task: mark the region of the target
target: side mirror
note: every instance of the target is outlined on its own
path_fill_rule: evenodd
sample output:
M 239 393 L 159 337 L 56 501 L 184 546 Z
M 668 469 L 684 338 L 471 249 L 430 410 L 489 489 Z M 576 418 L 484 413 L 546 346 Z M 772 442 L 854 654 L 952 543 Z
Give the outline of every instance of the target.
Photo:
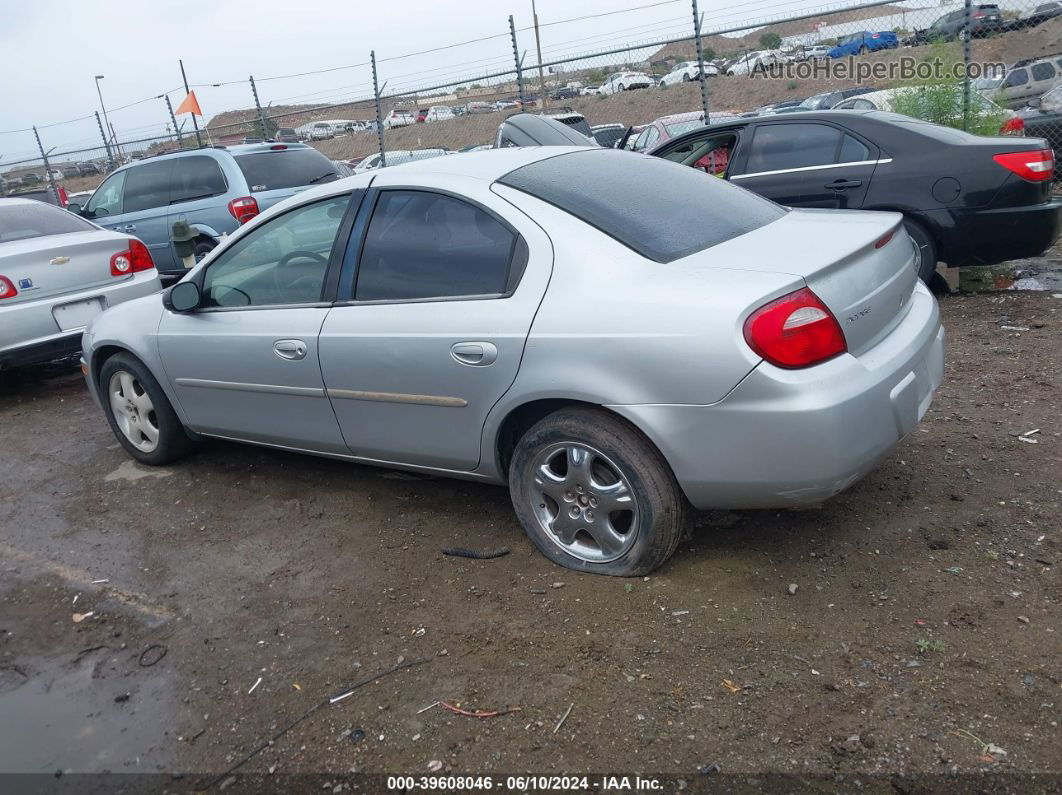
M 183 313 L 191 312 L 200 306 L 202 298 L 199 286 L 193 281 L 181 281 L 171 287 L 163 293 L 163 303 L 166 309 L 174 312 Z
M 71 212 L 79 216 L 83 216 L 83 208 L 79 203 L 75 202 L 71 202 L 67 204 L 66 209 Z
M 1033 98 L 1028 101 L 1028 107 L 1032 109 L 1039 109 L 1041 106 L 1041 98 Z

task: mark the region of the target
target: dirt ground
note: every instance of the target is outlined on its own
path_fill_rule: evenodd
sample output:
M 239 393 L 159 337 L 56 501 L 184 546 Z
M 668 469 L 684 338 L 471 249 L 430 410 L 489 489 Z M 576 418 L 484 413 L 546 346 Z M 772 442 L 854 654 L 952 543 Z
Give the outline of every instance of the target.
M 888 790 L 916 791 L 950 776 L 976 775 L 983 784 L 1035 772 L 1049 778 L 1011 791 L 1047 790 L 1062 777 L 1058 722 L 1062 708 L 1062 537 L 1062 423 L 1062 297 L 1049 293 L 1000 292 L 942 298 L 948 336 L 946 379 L 923 423 L 878 470 L 844 494 L 813 511 L 701 513 L 672 561 L 649 578 L 630 580 L 578 575 L 548 563 L 525 539 L 502 488 L 442 479 L 426 479 L 254 447 L 212 442 L 182 464 L 156 470 L 138 467 L 122 452 L 69 362 L 0 374 L 0 772 L 181 772 L 184 789 L 222 772 L 324 698 L 400 662 L 423 661 L 317 710 L 242 768 L 276 776 L 303 773 L 515 773 L 646 772 L 690 776 L 783 773 L 805 782 L 845 775 L 894 777 Z M 512 554 L 485 562 L 444 556 L 439 549 L 454 545 L 480 549 L 508 546 Z M 460 716 L 433 705 L 440 700 L 472 710 L 520 710 L 489 718 Z

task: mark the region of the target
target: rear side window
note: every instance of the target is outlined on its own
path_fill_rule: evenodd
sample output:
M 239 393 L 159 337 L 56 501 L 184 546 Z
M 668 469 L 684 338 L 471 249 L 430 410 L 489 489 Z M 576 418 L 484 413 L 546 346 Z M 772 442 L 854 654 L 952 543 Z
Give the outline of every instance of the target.
M 225 193 L 227 189 L 226 181 L 219 165 L 214 159 L 204 156 L 190 156 L 175 160 L 171 187 L 170 204 L 211 197 Z
M 46 236 L 95 230 L 94 226 L 69 212 L 41 202 L 13 203 L 0 202 L 0 243 Z
M 234 156 L 237 164 L 243 173 L 251 192 L 257 192 L 327 183 L 338 178 L 331 161 L 317 150 L 311 148 L 270 150 L 239 155 Z
M 1031 70 L 1032 80 L 1039 81 L 1053 79 L 1056 73 L 1054 68 L 1050 62 L 1043 62 L 1032 65 Z
M 170 180 L 174 160 L 164 160 L 130 168 L 127 173 L 124 192 L 123 212 L 127 213 L 168 206 L 170 191 Z
M 865 161 L 870 158 L 870 151 L 865 145 L 850 135 L 844 135 L 838 158 L 838 163 L 848 163 Z
M 754 133 L 744 173 L 755 173 L 824 165 L 834 163 L 841 137 L 840 131 L 835 128 L 818 124 L 775 124 L 758 126 Z
M 663 264 L 693 254 L 764 226 L 783 216 L 786 211 L 772 202 L 702 172 L 655 157 L 636 156 L 616 150 L 595 149 L 559 155 L 524 166 L 505 175 L 498 182 L 548 202 L 604 232 L 646 258 Z
M 358 267 L 355 295 L 356 300 L 407 300 L 470 296 L 502 295 L 510 290 L 510 267 L 513 260 L 517 237 L 510 229 L 484 210 L 459 199 L 426 191 L 382 191 L 370 221 Z

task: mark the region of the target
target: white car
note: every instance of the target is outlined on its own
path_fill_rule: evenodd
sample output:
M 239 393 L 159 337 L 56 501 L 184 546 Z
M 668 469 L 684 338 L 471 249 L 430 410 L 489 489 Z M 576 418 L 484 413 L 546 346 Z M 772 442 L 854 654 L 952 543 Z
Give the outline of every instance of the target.
M 334 131 L 330 122 L 316 122 L 309 128 L 308 137 L 312 140 L 324 140 L 334 138 Z
M 390 129 L 412 125 L 416 122 L 414 116 L 408 111 L 404 110 L 392 109 L 383 120 L 383 129 Z
M 747 53 L 732 63 L 726 70 L 727 76 L 747 75 L 757 71 L 768 71 L 787 62 L 785 56 L 774 50 L 767 50 Z
M 833 106 L 832 110 L 879 110 L 893 112 L 895 99 L 902 94 L 918 94 L 920 87 L 904 87 L 893 89 L 887 89 L 858 95 L 844 100 Z M 1023 135 L 1023 125 L 1011 121 L 1020 118 L 1017 112 L 1003 108 L 981 94 L 976 92 L 971 92 L 971 102 L 984 112 L 998 113 L 1005 120 L 1000 134 L 1010 134 Z M 955 118 L 962 118 L 963 97 L 961 88 L 957 88 L 954 97 L 954 110 Z
M 597 91 L 601 95 L 606 96 L 633 89 L 650 88 L 655 84 L 653 78 L 642 72 L 618 72 L 609 76 Z
M 450 150 L 439 148 L 429 148 L 414 150 L 386 150 L 386 166 L 392 166 L 452 154 Z M 353 167 L 354 174 L 359 174 L 384 167 L 379 152 L 366 157 Z
M 825 45 L 818 44 L 803 48 L 803 59 L 807 60 L 826 59 L 831 48 Z
M 451 108 L 447 106 L 433 106 L 429 108 L 424 120 L 426 123 L 449 120 L 455 118 L 455 114 Z
M 600 86 L 584 86 L 580 91 L 580 95 L 585 96 L 591 96 L 600 95 Z
M 662 87 L 699 79 L 700 70 L 696 61 L 678 63 L 669 73 L 661 78 L 659 84 Z M 715 76 L 719 74 L 718 68 L 713 64 L 704 61 L 704 72 L 705 76 Z

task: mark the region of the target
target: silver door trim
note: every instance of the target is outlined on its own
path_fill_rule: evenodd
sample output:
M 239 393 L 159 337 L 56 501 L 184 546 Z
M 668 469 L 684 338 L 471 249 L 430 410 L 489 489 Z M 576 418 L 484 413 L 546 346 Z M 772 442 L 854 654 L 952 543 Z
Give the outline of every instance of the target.
M 325 390 L 321 388 L 288 386 L 240 382 L 232 382 L 181 377 L 175 379 L 176 386 L 199 388 L 228 390 L 270 394 L 287 395 L 311 397 L 325 397 Z
M 422 395 L 403 393 L 391 393 L 332 388 L 328 388 L 326 392 L 329 398 L 408 404 L 424 405 L 459 408 L 468 406 L 468 402 L 464 398 L 445 396 Z
M 831 169 L 851 166 L 874 165 L 880 165 L 887 164 L 892 162 L 892 158 L 882 158 L 882 159 L 859 161 L 855 161 L 833 164 L 828 164 L 758 172 L 735 175 L 730 177 L 731 181 L 754 177 L 803 172 L 817 170 Z

